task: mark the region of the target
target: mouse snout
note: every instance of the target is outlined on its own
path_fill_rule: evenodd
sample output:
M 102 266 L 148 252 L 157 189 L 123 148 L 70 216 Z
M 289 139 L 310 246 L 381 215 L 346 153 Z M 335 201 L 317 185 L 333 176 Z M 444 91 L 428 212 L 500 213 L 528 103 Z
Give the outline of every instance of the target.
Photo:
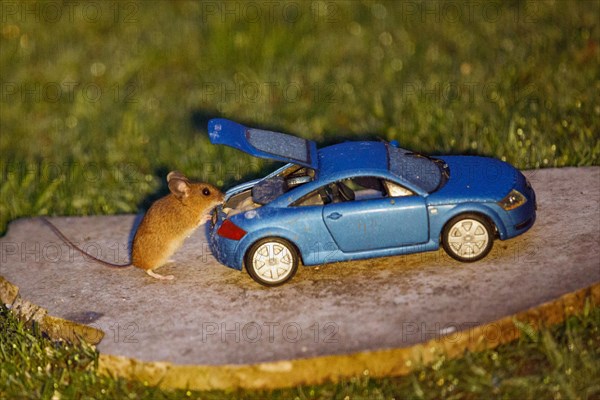
M 213 209 L 219 205 L 223 204 L 225 200 L 225 194 L 218 189 L 213 187 L 212 194 L 213 198 L 211 202 L 211 209 Z

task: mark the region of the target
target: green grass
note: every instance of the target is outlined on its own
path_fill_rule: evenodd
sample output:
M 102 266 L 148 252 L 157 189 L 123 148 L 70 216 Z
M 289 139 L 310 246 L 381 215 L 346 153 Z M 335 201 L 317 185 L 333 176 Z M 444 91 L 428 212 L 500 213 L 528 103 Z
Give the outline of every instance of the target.
M 137 382 L 99 376 L 96 371 L 98 355 L 94 348 L 87 345 L 77 346 L 53 343 L 34 329 L 29 329 L 15 319 L 7 309 L 1 306 L 0 314 L 0 398 L 107 398 L 212 399 L 231 398 L 258 399 L 270 398 L 279 399 L 457 399 L 600 399 L 600 385 L 597 379 L 600 374 L 600 308 L 586 308 L 581 316 L 568 319 L 564 324 L 538 332 L 528 330 L 519 341 L 480 353 L 466 353 L 462 359 L 448 360 L 442 357 L 430 366 L 417 368 L 407 376 L 395 378 L 372 378 L 368 376 L 357 377 L 337 383 L 270 391 L 228 391 L 199 392 L 180 390 L 166 391 Z
M 142 211 L 166 190 L 164 180 L 167 171 L 177 169 L 191 177 L 223 186 L 267 172 L 272 166 L 228 148 L 209 145 L 206 135 L 206 119 L 219 116 L 312 138 L 322 145 L 345 139 L 373 138 L 396 139 L 405 147 L 427 153 L 482 154 L 504 159 L 520 168 L 600 165 L 600 5 L 599 1 L 406 2 L 166 2 L 32 2 L 1 1 L 0 6 L 0 234 L 15 218 L 38 215 L 118 214 Z M 531 398 L 585 398 L 587 389 L 598 396 L 592 373 L 598 374 L 598 354 L 588 342 L 598 345 L 598 310 L 589 317 L 540 336 L 536 342 L 521 342 L 493 352 L 466 355 L 461 361 L 444 362 L 440 369 L 426 368 L 406 378 L 377 380 L 363 377 L 339 384 L 281 392 L 279 398 L 388 397 L 397 392 L 418 398 L 478 398 L 523 396 Z M 167 396 L 136 383 L 97 378 L 93 370 L 94 350 L 54 345 L 23 329 L 2 311 L 2 383 L 12 376 L 0 394 L 52 397 L 54 390 L 72 398 L 87 393 L 161 397 Z M 219 398 L 220 394 L 202 393 L 202 398 Z M 259 399 L 262 394 L 242 394 Z

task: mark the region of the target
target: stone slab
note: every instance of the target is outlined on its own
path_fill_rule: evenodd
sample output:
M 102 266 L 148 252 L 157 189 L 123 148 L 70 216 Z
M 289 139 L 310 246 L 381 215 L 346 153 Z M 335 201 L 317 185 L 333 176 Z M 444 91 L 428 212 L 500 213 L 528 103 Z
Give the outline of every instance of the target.
M 176 364 L 208 365 L 249 364 L 406 347 L 499 319 L 600 282 L 600 167 L 537 170 L 526 172 L 538 195 L 538 221 L 528 233 L 508 241 L 497 241 L 491 254 L 479 263 L 463 264 L 452 260 L 442 251 L 302 268 L 291 282 L 276 288 L 263 288 L 250 279 L 249 275 L 221 266 L 210 254 L 203 229 L 189 238 L 171 263 L 158 271 L 177 276 L 174 281 L 158 281 L 133 268 L 114 270 L 85 259 L 71 250 L 36 218 L 11 222 L 7 235 L 0 239 L 0 275 L 18 287 L 21 298 L 45 308 L 50 315 L 98 328 L 106 334 L 97 346 L 101 353 L 135 358 L 142 361 L 163 361 Z M 70 238 L 92 253 L 112 262 L 127 262 L 129 243 L 140 217 L 133 215 L 53 218 L 53 222 Z

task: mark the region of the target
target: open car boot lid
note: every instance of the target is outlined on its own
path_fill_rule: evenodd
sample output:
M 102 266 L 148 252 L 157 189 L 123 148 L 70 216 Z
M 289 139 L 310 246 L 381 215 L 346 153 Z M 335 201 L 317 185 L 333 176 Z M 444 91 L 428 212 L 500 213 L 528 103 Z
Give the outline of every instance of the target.
M 265 130 L 250 128 L 229 120 L 220 118 L 209 120 L 208 129 L 209 138 L 212 144 L 223 144 L 237 149 L 256 157 L 296 164 L 308 167 L 316 170 L 318 166 L 317 148 L 315 142 L 287 134 Z

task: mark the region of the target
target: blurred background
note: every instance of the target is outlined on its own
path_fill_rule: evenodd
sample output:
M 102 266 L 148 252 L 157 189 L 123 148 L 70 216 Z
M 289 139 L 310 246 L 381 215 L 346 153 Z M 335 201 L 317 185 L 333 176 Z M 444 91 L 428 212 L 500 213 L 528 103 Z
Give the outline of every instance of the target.
M 1 178 L 0 197 L 0 232 L 5 232 L 7 223 L 21 216 L 105 214 L 140 212 L 165 191 L 164 181 L 167 171 L 178 169 L 189 177 L 226 187 L 242 179 L 263 174 L 274 166 L 227 147 L 210 145 L 205 131 L 208 118 L 225 117 L 253 126 L 281 131 L 316 140 L 320 146 L 347 139 L 397 139 L 403 147 L 431 154 L 449 153 L 494 156 L 523 169 L 600 164 L 600 10 L 599 1 L 345 1 L 226 1 L 123 1 L 1 1 L 0 6 L 0 130 Z

